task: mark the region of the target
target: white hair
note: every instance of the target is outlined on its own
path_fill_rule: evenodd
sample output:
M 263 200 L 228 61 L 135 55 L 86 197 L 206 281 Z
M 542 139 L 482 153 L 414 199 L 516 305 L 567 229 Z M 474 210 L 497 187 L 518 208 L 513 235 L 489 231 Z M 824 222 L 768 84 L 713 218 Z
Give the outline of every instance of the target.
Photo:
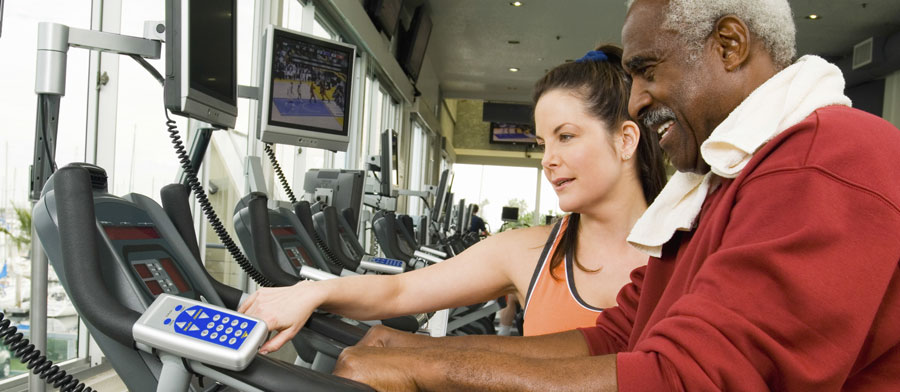
M 787 0 L 669 0 L 662 28 L 678 31 L 681 38 L 688 47 L 693 57 L 701 51 L 706 40 L 713 30 L 717 20 L 726 15 L 734 15 L 747 24 L 750 31 L 761 39 L 778 67 L 783 68 L 791 64 L 796 53 L 795 42 L 796 29 L 791 10 Z M 630 9 L 635 0 L 626 0 L 626 8 Z

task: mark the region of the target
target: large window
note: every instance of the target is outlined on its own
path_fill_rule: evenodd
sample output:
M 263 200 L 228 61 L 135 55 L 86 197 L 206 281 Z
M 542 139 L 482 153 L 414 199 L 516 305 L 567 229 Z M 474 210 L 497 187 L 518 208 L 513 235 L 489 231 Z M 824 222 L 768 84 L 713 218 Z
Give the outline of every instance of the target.
M 31 205 L 29 201 L 29 167 L 32 163 L 37 99 L 34 91 L 37 32 L 38 22 L 54 22 L 77 28 L 89 29 L 91 20 L 91 2 L 87 0 L 67 1 L 57 0 L 37 2 L 22 1 L 6 3 L 4 13 L 3 34 L 0 40 L 0 53 L 4 53 L 3 70 L 0 74 L 0 105 L 4 114 L 0 140 L 0 154 L 3 164 L 0 170 L 0 226 L 3 230 L 0 234 L 0 309 L 28 338 L 31 319 L 27 311 L 30 305 L 31 267 L 30 249 L 31 237 L 30 227 Z M 57 167 L 61 167 L 71 162 L 84 160 L 88 73 L 88 51 L 73 48 L 68 53 L 65 96 L 61 99 L 56 156 Z M 86 353 L 78 353 L 79 321 L 72 306 L 51 269 L 48 285 L 48 357 L 57 363 Z M 10 355 L 5 346 L 0 345 L 0 379 L 26 373 L 25 367 Z
M 486 165 L 453 164 L 454 177 L 451 191 L 454 195 L 453 203 L 457 205 L 460 199 L 465 199 L 467 204 L 476 204 L 480 206 L 479 214 L 485 221 L 490 232 L 496 232 L 506 228 L 501 218 L 502 208 L 506 206 L 519 207 L 520 221 L 524 221 L 530 225 L 531 221 L 525 218 L 534 214 L 537 184 L 537 169 L 533 168 L 494 166 Z

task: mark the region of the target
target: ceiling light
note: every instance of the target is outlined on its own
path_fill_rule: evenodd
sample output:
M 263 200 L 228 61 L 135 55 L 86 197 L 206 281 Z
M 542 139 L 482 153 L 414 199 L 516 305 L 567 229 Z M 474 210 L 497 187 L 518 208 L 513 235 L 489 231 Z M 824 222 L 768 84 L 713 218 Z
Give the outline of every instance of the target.
M 508 44 L 520 44 L 520 41 L 516 40 L 510 40 L 509 39 Z
M 813 20 L 821 19 L 820 18 L 820 16 L 816 14 L 811 14 L 805 17 L 808 19 Z
M 519 1 L 514 1 L 509 3 L 511 6 L 518 7 L 522 5 L 523 5 L 523 3 Z
M 511 72 L 518 72 L 519 70 L 519 68 L 515 67 L 510 67 L 509 70 Z

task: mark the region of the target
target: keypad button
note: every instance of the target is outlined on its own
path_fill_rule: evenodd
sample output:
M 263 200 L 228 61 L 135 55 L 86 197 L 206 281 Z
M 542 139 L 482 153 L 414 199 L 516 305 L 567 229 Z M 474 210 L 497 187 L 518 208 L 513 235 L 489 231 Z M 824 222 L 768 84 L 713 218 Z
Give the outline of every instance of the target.
M 164 325 L 166 325 L 170 324 L 172 320 L 169 318 L 168 318 L 164 320 Z
M 232 345 L 236 342 L 236 338 L 230 338 L 228 342 L 231 346 Z
M 236 319 L 231 322 L 231 326 L 237 326 L 239 321 L 239 320 Z
M 176 311 L 180 311 L 183 307 L 182 305 L 177 305 L 175 308 Z
M 217 314 L 213 316 L 213 321 L 217 321 L 222 317 L 218 314 Z
M 215 325 L 215 323 L 214 322 L 210 322 L 207 324 L 207 328 L 211 328 L 210 329 L 214 327 Z
M 243 330 L 238 330 L 234 332 L 235 336 L 241 336 L 243 334 Z
M 227 340 L 227 336 L 226 335 L 222 335 L 219 337 L 219 341 L 221 342 L 225 342 Z
M 220 335 L 216 332 L 213 332 L 210 336 L 211 339 L 215 339 Z
M 229 323 L 230 319 L 228 316 L 225 316 L 224 318 L 223 316 L 222 323 L 225 324 Z
M 216 327 L 216 331 L 222 331 L 223 327 L 224 329 L 223 325 L 219 325 L 217 326 Z
M 209 330 L 204 330 L 201 332 L 201 336 L 203 337 L 205 337 L 209 334 Z
M 227 334 L 231 334 L 233 331 L 233 329 L 234 328 L 230 327 L 226 329 L 225 333 Z
M 246 329 L 248 325 L 248 323 L 246 322 L 242 322 L 240 326 L 241 329 Z

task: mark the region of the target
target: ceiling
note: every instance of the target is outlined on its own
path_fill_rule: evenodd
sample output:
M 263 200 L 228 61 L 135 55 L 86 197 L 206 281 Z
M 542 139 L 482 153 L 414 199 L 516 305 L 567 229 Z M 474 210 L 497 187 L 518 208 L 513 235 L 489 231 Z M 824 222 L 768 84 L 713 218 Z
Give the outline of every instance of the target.
M 509 0 L 425 0 L 434 24 L 427 53 L 437 74 L 444 97 L 450 98 L 529 103 L 532 85 L 549 69 L 567 60 L 579 58 L 600 43 L 621 43 L 620 34 L 625 13 L 624 0 L 522 0 L 523 6 L 512 7 Z M 798 30 L 797 40 L 798 54 L 815 54 L 832 59 L 852 54 L 852 46 L 869 37 L 892 33 L 900 30 L 900 0 L 790 0 Z M 817 20 L 810 20 L 804 17 L 814 13 L 821 17 Z M 509 72 L 510 67 L 517 67 L 519 72 Z

